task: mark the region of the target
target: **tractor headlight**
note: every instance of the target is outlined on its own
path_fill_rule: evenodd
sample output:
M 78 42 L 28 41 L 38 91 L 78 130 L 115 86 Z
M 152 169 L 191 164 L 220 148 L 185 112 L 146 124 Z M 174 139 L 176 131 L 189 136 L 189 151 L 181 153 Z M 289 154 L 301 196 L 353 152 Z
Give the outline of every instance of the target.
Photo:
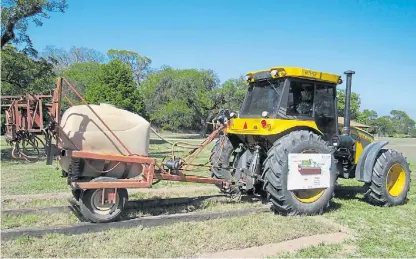
M 271 70 L 271 72 L 270 72 L 272 77 L 277 77 L 278 75 L 278 70 Z
M 246 77 L 245 75 L 245 80 L 248 81 L 250 81 L 252 77 L 248 75 Z

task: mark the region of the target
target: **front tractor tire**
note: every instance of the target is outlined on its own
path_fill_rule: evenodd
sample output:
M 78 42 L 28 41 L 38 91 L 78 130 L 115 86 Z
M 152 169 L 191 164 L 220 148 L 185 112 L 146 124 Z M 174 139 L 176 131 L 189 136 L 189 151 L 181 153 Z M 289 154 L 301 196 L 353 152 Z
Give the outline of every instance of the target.
M 272 204 L 272 209 L 276 212 L 282 215 L 308 215 L 321 214 L 329 205 L 329 203 L 333 196 L 337 176 L 336 175 L 334 162 L 332 161 L 330 181 L 330 187 L 323 189 L 299 190 L 293 191 L 287 190 L 288 171 L 288 155 L 291 153 L 309 153 L 332 154 L 331 150 L 321 138 L 321 137 L 309 131 L 303 130 L 294 131 L 284 136 L 277 140 L 269 151 L 266 159 L 263 164 L 264 168 L 264 188 Z
M 369 188 L 366 196 L 370 204 L 381 206 L 395 206 L 403 204 L 406 200 L 410 185 L 410 170 L 407 162 L 404 156 L 400 153 L 394 150 L 388 149 L 382 149 L 379 153 L 372 171 L 372 175 L 371 182 L 368 186 Z

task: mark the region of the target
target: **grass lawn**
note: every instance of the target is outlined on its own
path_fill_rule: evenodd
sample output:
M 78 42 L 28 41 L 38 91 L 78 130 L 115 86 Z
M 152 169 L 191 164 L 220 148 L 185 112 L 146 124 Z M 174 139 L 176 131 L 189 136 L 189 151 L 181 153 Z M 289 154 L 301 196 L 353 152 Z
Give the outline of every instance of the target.
M 92 233 L 73 236 L 67 236 L 54 234 L 39 238 L 21 237 L 17 240 L 2 242 L 2 255 L 6 257 L 73 257 L 77 256 L 88 257 L 181 257 L 227 250 L 244 248 L 278 242 L 292 239 L 307 235 L 333 232 L 334 228 L 330 226 L 323 226 L 312 218 L 296 217 L 282 217 L 267 213 L 199 222 L 182 222 L 167 226 L 162 226 L 149 229 L 134 228 L 130 229 L 113 229 L 98 233 Z
M 2 256 L 10 257 L 170 257 L 191 256 L 230 249 L 236 249 L 262 245 L 314 234 L 333 232 L 335 227 L 323 224 L 314 217 L 283 217 L 267 213 L 200 222 L 185 222 L 148 229 L 114 229 L 99 233 L 92 233 L 74 236 L 67 236 L 55 234 L 39 238 L 22 237 L 12 241 L 2 242 Z M 342 186 L 333 200 L 333 208 L 322 216 L 349 228 L 354 232 L 354 238 L 338 245 L 322 245 L 305 249 L 298 252 L 275 255 L 284 257 L 416 257 L 416 219 L 416 182 L 412 181 L 407 204 L 395 207 L 376 207 L 362 201 L 363 193 L 357 190 L 362 184 L 354 180 L 339 180 Z M 69 192 L 65 178 L 60 178 L 60 172 L 55 170 L 55 166 L 46 166 L 44 161 L 31 164 L 11 161 L 2 155 L 7 151 L 2 140 L 1 182 L 3 195 L 61 192 Z M 69 224 L 79 220 L 71 213 L 47 214 L 2 217 L 2 229 L 29 226 L 43 226 Z M 259 206 L 252 203 L 240 203 L 220 202 L 214 203 L 204 202 L 199 205 L 178 206 L 167 208 L 155 208 L 139 212 L 135 215 L 154 215 L 190 211 L 214 211 Z M 2 209 L 64 205 L 69 203 L 64 199 L 48 199 L 27 201 L 2 201 Z M 157 157 L 159 162 L 165 156 L 169 155 L 169 145 L 156 141 L 151 142 L 151 156 Z M 218 193 L 213 190 L 199 190 L 191 194 L 177 193 L 163 193 L 160 197 L 196 196 Z M 204 185 L 162 181 L 152 188 Z M 195 162 L 202 163 L 207 162 L 212 143 Z M 406 149 L 410 158 L 413 179 L 416 169 L 416 161 L 410 149 Z M 134 199 L 155 198 L 153 194 L 136 193 L 130 196 Z M 191 172 L 200 175 L 208 176 L 210 172 L 205 168 Z M 396 144 L 398 150 L 407 143 Z
M 293 254 L 286 254 L 280 256 L 297 258 L 302 257 L 385 257 L 393 258 L 404 257 L 416 257 L 416 222 L 415 218 L 416 212 L 416 181 L 414 180 L 416 169 L 416 160 L 411 161 L 412 179 L 410 190 L 408 197 L 409 201 L 405 205 L 393 207 L 377 207 L 370 205 L 360 199 L 364 196 L 360 193 L 353 194 L 351 198 L 343 195 L 333 199 L 340 208 L 323 215 L 323 216 L 348 227 L 356 232 L 356 238 L 341 245 L 324 245 L 305 249 Z M 347 186 L 362 186 L 357 181 L 339 181 Z

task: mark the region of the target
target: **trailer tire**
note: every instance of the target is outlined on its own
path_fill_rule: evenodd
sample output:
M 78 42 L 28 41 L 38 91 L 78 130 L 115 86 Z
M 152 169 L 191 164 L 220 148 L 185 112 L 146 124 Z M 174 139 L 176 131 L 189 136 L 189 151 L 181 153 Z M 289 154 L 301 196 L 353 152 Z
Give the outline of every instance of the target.
M 74 189 L 72 190 L 71 190 L 73 197 L 76 201 L 79 201 L 79 199 L 81 196 L 82 190 L 78 189 Z
M 105 207 L 100 201 L 103 189 L 89 189 L 82 191 L 79 200 L 79 204 L 81 213 L 85 218 L 91 222 L 96 223 L 106 223 L 116 221 L 120 218 L 124 210 L 126 204 L 128 200 L 128 193 L 126 189 L 122 188 L 117 188 L 117 195 L 115 204 L 109 205 L 109 207 Z M 116 181 L 119 180 L 114 178 L 108 177 L 99 177 L 92 180 L 92 182 L 103 181 Z
M 288 160 L 289 153 L 302 153 L 309 150 L 313 153 L 319 153 L 330 154 L 333 152 L 319 136 L 309 131 L 301 130 L 291 132 L 277 140 L 269 151 L 267 157 L 263 163 L 264 169 L 264 183 L 263 187 L 267 194 L 268 198 L 272 204 L 272 209 L 276 212 L 282 215 L 309 215 L 320 214 L 328 207 L 330 201 L 334 195 L 335 184 L 337 176 L 335 170 L 334 160 L 332 160 L 332 169 L 330 181 L 330 187 L 322 190 L 299 192 L 287 190 Z

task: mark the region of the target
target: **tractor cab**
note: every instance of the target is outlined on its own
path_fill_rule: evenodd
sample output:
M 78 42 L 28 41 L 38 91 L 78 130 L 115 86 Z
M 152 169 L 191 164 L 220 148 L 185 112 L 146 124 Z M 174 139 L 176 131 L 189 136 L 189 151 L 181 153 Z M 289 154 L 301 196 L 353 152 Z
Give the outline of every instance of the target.
M 336 86 L 342 83 L 340 76 L 301 68 L 279 67 L 275 67 L 268 70 L 247 73 L 246 79 L 249 84 L 245 98 L 237 118 L 235 118 L 231 121 L 228 133 L 233 134 L 248 134 L 273 135 L 280 133 L 293 127 L 304 127 L 321 134 L 325 140 L 330 140 L 337 132 L 336 90 Z

